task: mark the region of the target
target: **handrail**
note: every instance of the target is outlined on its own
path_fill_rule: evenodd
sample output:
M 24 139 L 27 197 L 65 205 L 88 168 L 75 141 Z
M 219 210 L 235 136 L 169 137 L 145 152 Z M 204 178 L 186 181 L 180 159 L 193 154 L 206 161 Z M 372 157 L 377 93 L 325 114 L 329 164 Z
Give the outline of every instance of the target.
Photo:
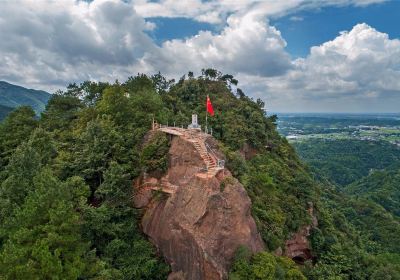
M 218 156 L 217 156 L 212 148 L 205 142 L 204 143 L 207 150 L 208 151 L 209 150 L 217 160 L 219 160 Z
M 216 162 L 217 167 L 222 168 L 224 168 L 225 162 L 225 160 L 219 158 L 216 153 L 214 149 L 213 149 L 206 143 L 204 137 L 201 142 L 203 142 L 207 153 L 212 155 L 212 156 Z M 196 140 L 197 137 L 194 136 L 194 132 L 189 130 L 184 130 L 186 131 L 182 131 L 180 135 L 182 135 L 187 138 L 189 139 Z M 158 129 L 163 129 L 163 128 L 167 129 L 171 129 L 175 130 L 177 128 L 173 127 L 169 127 L 168 125 L 165 125 L 157 123 Z M 206 170 L 210 169 L 209 168 L 208 164 L 210 163 L 206 162 Z
M 217 161 L 217 166 L 221 168 L 221 167 L 224 168 L 225 162 L 225 160 L 219 159 L 214 150 L 205 142 L 204 143 L 205 145 L 207 150 L 211 150 L 210 151 Z

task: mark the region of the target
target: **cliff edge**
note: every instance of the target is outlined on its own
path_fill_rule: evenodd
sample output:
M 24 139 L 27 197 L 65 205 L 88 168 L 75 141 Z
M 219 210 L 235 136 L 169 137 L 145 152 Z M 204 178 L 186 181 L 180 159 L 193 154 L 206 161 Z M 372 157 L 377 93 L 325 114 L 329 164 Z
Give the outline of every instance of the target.
M 144 233 L 148 236 L 171 266 L 172 272 L 168 279 L 226 279 L 236 249 L 243 244 L 255 253 L 265 248 L 250 211 L 251 202 L 244 188 L 221 163 L 224 156 L 218 149 L 216 141 L 210 136 L 195 130 L 175 129 L 173 131 L 164 130 L 171 138 L 168 156 L 168 171 L 161 175 L 153 174 L 143 174 L 134 183 L 135 192 L 134 199 L 135 207 L 144 208 L 144 215 L 141 221 Z

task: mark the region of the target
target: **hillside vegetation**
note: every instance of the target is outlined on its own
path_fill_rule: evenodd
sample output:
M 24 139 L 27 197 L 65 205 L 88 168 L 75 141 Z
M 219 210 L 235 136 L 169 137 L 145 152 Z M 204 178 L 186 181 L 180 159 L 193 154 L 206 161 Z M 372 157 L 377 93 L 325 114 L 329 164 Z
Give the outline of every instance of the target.
M 399 161 L 384 170 L 376 171 L 346 187 L 344 191 L 345 192 L 350 195 L 372 201 L 380 205 L 387 210 L 387 211 L 400 218 L 400 166 Z
M 308 140 L 294 143 L 294 146 L 299 153 L 302 159 L 307 162 L 314 171 L 317 176 L 324 177 L 336 184 L 343 187 L 358 180 L 359 180 L 373 171 L 383 169 L 390 166 L 394 162 L 400 162 L 400 148 L 388 142 L 380 141 L 368 141 L 344 139 L 338 140 L 329 140 L 320 139 L 316 140 Z
M 0 124 L 0 276 L 4 279 L 166 279 L 170 269 L 142 234 L 138 225 L 141 213 L 132 207 L 131 181 L 146 167 L 147 157 L 140 154 L 143 138 L 150 127 L 153 118 L 164 124 L 187 125 L 192 113 L 197 113 L 200 121 L 205 119 L 205 100 L 208 93 L 215 109 L 215 117 L 208 119 L 214 133 L 227 157 L 227 166 L 244 185 L 252 201 L 252 213 L 269 252 L 283 247 L 286 239 L 311 221 L 307 211 L 311 201 L 315 206 L 319 224 L 313 231 L 311 238 L 316 264 L 308 263 L 300 269 L 289 259 L 276 257 L 266 251 L 250 257 L 244 249 L 238 252 L 231 271 L 231 279 L 349 279 L 397 279 L 400 274 L 400 258 L 397 248 L 391 249 L 390 240 L 396 241 L 400 232 L 397 223 L 375 204 L 361 203 L 353 209 L 353 201 L 347 197 L 342 197 L 328 184 L 324 186 L 317 184 L 286 140 L 276 132 L 276 116 L 266 117 L 262 109 L 264 105 L 261 100 L 253 101 L 239 89 L 233 90 L 237 82 L 231 75 L 223 75 L 214 69 L 205 69 L 199 78 L 190 73 L 177 81 L 168 81 L 159 74 L 152 76 L 140 75 L 129 78 L 126 82 L 113 84 L 88 82 L 70 85 L 67 91 L 52 96 L 40 118 L 35 118 L 35 112 L 28 107 L 17 108 Z M 375 223 L 375 232 L 366 229 L 367 223 Z M 162 160 L 157 167 L 165 168 Z M 388 228 L 378 233 L 380 226 Z
M 4 118 L 14 109 L 10 107 L 4 106 L 0 104 L 0 121 L 4 119 Z
M 29 89 L 2 81 L 0 81 L 0 104 L 7 107 L 14 108 L 21 106 L 28 106 L 32 107 L 36 114 L 40 114 L 44 110 L 47 103 L 50 97 L 50 94 L 44 91 Z M 2 119 L 0 112 L 0 120 Z

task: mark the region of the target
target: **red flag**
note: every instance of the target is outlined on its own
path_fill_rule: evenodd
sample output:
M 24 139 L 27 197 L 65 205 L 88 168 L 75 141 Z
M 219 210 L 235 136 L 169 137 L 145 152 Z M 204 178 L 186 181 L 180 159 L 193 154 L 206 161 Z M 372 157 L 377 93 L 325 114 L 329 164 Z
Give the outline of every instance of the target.
M 207 112 L 211 115 L 209 116 L 214 116 L 214 112 L 212 104 L 208 95 L 207 96 L 207 104 L 206 102 Z

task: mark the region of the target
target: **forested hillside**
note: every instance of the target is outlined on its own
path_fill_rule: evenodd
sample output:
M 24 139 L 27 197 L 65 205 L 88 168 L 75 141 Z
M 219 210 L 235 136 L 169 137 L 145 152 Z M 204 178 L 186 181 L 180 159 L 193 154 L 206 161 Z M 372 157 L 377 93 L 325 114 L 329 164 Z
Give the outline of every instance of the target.
M 227 166 L 245 187 L 252 201 L 252 213 L 268 251 L 251 256 L 244 248 L 238 251 L 231 270 L 230 279 L 341 279 L 399 279 L 400 271 L 399 239 L 400 234 L 399 223 L 376 204 L 351 199 L 338 194 L 330 184 L 319 184 L 315 182 L 307 168 L 302 164 L 291 145 L 276 132 L 276 116 L 265 117 L 263 110 L 264 104 L 261 100 L 254 101 L 238 89 L 234 89 L 238 82 L 230 75 L 223 75 L 214 69 L 206 69 L 198 78 L 189 73 L 176 82 L 167 80 L 159 74 L 153 76 L 137 75 L 122 83 L 85 82 L 80 85 L 70 85 L 66 91 L 53 95 L 38 120 L 30 107 L 21 107 L 12 112 L 0 125 L 0 276 L 5 279 L 166 279 L 170 269 L 140 230 L 138 222 L 142 213 L 132 207 L 132 182 L 145 167 L 147 156 L 142 154 L 143 138 L 150 128 L 153 117 L 160 123 L 174 123 L 178 126 L 189 124 L 192 113 L 197 113 L 200 120 L 205 120 L 205 96 L 210 95 L 216 116 L 208 119 L 213 130 L 213 134 L 227 157 Z M 311 202 L 314 206 L 319 225 L 312 230 L 311 241 L 314 260 L 298 268 L 292 260 L 270 254 L 285 246 L 285 241 L 301 228 L 312 223 L 308 211 Z
M 335 223 L 338 228 L 346 229 L 347 232 L 360 233 L 360 237 L 354 239 L 361 243 L 364 251 L 370 253 L 377 254 L 377 260 L 385 266 L 392 262 L 394 266 L 385 268 L 389 271 L 398 269 L 399 262 L 398 257 L 400 237 L 399 200 L 399 175 L 400 149 L 395 145 L 386 141 L 371 141 L 351 139 L 306 139 L 308 140 L 295 141 L 294 145 L 302 158 L 309 164 L 313 175 L 320 183 L 322 187 L 321 197 L 326 208 L 336 215 Z M 365 279 L 396 279 L 374 271 L 371 271 L 365 275 Z M 383 125 L 387 125 L 387 120 L 379 120 Z M 350 259 L 345 262 L 350 263 L 355 261 Z
M 374 170 L 379 170 L 388 167 L 395 162 L 400 162 L 400 148 L 388 142 L 380 141 L 368 141 L 344 139 L 332 140 L 317 139 L 295 142 L 294 145 L 300 155 L 313 169 L 316 175 L 324 177 L 340 186 L 345 186 L 362 178 Z
M 21 106 L 28 106 L 32 107 L 34 111 L 38 114 L 43 111 L 50 97 L 50 94 L 44 91 L 29 89 L 2 81 L 0 81 L 0 105 L 8 107 L 15 108 Z M 0 114 L 0 120 L 2 119 Z
M 360 180 L 355 182 L 344 189 L 345 192 L 353 196 L 359 197 L 368 200 L 373 201 L 381 206 L 394 215 L 400 218 L 400 163 L 398 160 L 397 162 L 384 170 L 375 171 Z
M 13 108 L 5 106 L 4 106 L 0 104 L 0 121 L 4 119 L 8 114 L 9 113 L 13 110 Z

